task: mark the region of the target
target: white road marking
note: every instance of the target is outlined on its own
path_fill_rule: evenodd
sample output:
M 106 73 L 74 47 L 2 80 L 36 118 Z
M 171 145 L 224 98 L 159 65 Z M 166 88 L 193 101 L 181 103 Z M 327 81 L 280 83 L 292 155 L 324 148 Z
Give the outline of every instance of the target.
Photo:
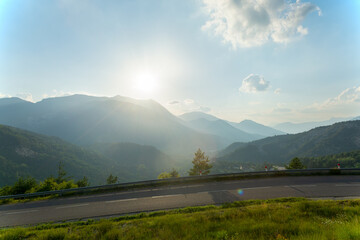
M 38 211 L 40 210 L 29 210 L 25 211 L 12 212 L 4 213 L 7 215 L 18 214 L 29 213 Z
M 173 195 L 166 195 L 152 196 L 153 199 L 159 198 L 170 197 L 179 196 L 184 194 L 175 194 Z
M 231 190 L 215 190 L 213 191 L 208 191 L 198 192 L 195 194 L 200 194 L 209 193 L 222 192 L 229 191 Z
M 291 187 L 315 187 L 318 185 L 288 185 Z
M 360 187 L 360 184 L 338 184 L 334 185 L 337 187 Z
M 181 186 L 179 187 L 172 187 L 169 189 L 182 189 L 187 187 Z
M 76 205 L 70 205 L 66 206 L 56 207 L 56 209 L 72 208 L 76 207 L 80 207 L 90 205 L 88 204 L 80 204 Z
M 137 198 L 133 198 L 129 199 L 124 199 L 116 200 L 106 201 L 106 203 L 115 203 L 120 202 L 133 201 L 139 199 Z
M 245 190 L 258 189 L 263 189 L 272 188 L 269 186 L 267 187 L 256 187 L 246 188 L 242 188 L 240 189 Z

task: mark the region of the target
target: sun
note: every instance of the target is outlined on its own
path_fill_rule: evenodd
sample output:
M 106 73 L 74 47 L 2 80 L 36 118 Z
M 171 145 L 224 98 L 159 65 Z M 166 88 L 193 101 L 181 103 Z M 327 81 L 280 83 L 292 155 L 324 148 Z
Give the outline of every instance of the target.
M 135 80 L 135 88 L 140 92 L 146 95 L 150 95 L 155 93 L 158 89 L 158 83 L 157 78 L 154 74 L 148 73 L 140 73 L 142 74 L 138 74 Z

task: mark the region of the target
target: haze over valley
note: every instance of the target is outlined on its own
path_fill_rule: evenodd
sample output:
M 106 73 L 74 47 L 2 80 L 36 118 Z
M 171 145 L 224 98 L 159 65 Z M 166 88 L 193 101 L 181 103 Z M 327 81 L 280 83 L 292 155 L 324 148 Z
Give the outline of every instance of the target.
M 360 30 L 358 18 L 360 6 L 358 1 L 286 0 L 225 0 L 153 1 L 139 0 L 129 1 L 67 0 L 45 1 L 0 1 L 0 187 L 34 178 L 50 189 L 65 188 L 79 181 L 77 186 L 94 185 L 184 176 L 262 170 L 268 165 L 270 170 L 283 169 L 295 158 L 309 167 L 318 166 L 332 168 L 335 160 L 351 168 L 358 166 L 360 106 Z M 203 159 L 203 169 L 194 163 L 197 157 Z M 28 191 L 36 191 L 34 186 Z
M 214 165 L 213 173 L 231 172 L 238 171 L 240 165 L 249 166 L 247 170 L 256 170 L 256 166 L 262 168 L 264 164 L 273 164 L 283 166 L 293 157 L 314 157 L 360 150 L 360 120 L 340 122 L 333 125 L 320 127 L 297 134 L 289 134 L 247 119 L 238 123 L 224 120 L 211 115 L 199 112 L 192 112 L 176 116 L 153 100 L 140 100 L 124 97 L 98 97 L 82 95 L 71 96 L 50 98 L 34 103 L 16 98 L 0 98 L 1 149 L 0 160 L 0 182 L 4 185 L 13 183 L 18 176 L 32 176 L 41 181 L 50 175 L 55 176 L 59 162 L 63 163 L 69 175 L 77 179 L 87 176 L 92 184 L 102 184 L 109 174 L 116 173 L 120 182 L 124 182 L 154 179 L 162 172 L 177 168 L 181 175 L 186 176 L 194 153 L 199 147 L 210 156 Z

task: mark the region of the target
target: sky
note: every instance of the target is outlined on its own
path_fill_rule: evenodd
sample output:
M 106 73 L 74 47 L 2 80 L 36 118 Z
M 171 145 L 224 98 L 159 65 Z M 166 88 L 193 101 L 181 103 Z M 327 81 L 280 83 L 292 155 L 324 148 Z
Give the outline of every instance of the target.
M 19 97 L 36 103 L 44 98 L 68 95 L 79 93 L 97 96 L 114 96 L 119 95 L 141 99 L 154 99 L 176 115 L 192 111 L 202 111 L 230 121 L 249 119 L 268 125 L 284 122 L 322 121 L 335 117 L 360 116 L 360 1 L 350 0 L 314 0 L 304 1 L 262 0 L 188 0 L 184 1 L 170 0 L 85 0 L 81 1 L 69 0 L 0 0 L 0 97 Z

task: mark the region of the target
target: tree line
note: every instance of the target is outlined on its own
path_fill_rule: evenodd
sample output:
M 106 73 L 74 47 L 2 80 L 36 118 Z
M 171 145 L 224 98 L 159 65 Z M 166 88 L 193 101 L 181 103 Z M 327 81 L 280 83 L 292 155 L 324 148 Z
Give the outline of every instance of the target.
M 192 161 L 193 166 L 188 172 L 189 176 L 203 175 L 207 175 L 210 173 L 210 169 L 213 167 L 210 163 L 209 157 L 205 155 L 205 151 L 204 153 L 200 148 L 195 152 L 194 156 L 195 155 Z M 174 178 L 179 177 L 180 177 L 180 174 L 174 169 L 173 169 L 168 173 L 169 172 L 164 172 L 158 175 L 158 179 Z
M 57 173 L 57 177 L 49 176 L 43 181 L 38 181 L 34 178 L 29 176 L 25 177 L 20 176 L 15 183 L 11 186 L 7 186 L 0 188 L 0 195 L 14 195 L 19 194 L 39 192 L 48 191 L 68 189 L 72 188 L 85 187 L 90 185 L 88 178 L 84 176 L 82 179 L 75 181 L 69 177 L 64 169 L 63 163 L 60 160 L 58 167 Z
M 86 176 L 79 180 L 75 181 L 69 177 L 64 169 L 63 163 L 60 160 L 58 167 L 56 177 L 51 176 L 42 181 L 38 181 L 32 177 L 19 177 L 13 186 L 7 186 L 0 188 L 0 195 L 12 195 L 48 191 L 84 187 L 89 186 L 90 182 Z M 341 163 L 343 167 L 360 167 L 360 151 L 353 151 L 355 152 L 344 153 L 312 158 L 301 158 L 296 157 L 291 160 L 288 165 L 284 165 L 286 169 L 304 169 L 308 167 L 336 167 L 336 163 Z M 209 157 L 199 148 L 195 153 L 192 161 L 193 167 L 188 172 L 189 176 L 204 175 L 208 175 L 213 166 L 210 162 Z M 163 172 L 158 175 L 158 179 L 176 178 L 181 176 L 180 175 L 177 170 L 173 169 L 169 172 Z M 106 184 L 114 184 L 118 183 L 118 177 L 110 174 L 106 180 Z

